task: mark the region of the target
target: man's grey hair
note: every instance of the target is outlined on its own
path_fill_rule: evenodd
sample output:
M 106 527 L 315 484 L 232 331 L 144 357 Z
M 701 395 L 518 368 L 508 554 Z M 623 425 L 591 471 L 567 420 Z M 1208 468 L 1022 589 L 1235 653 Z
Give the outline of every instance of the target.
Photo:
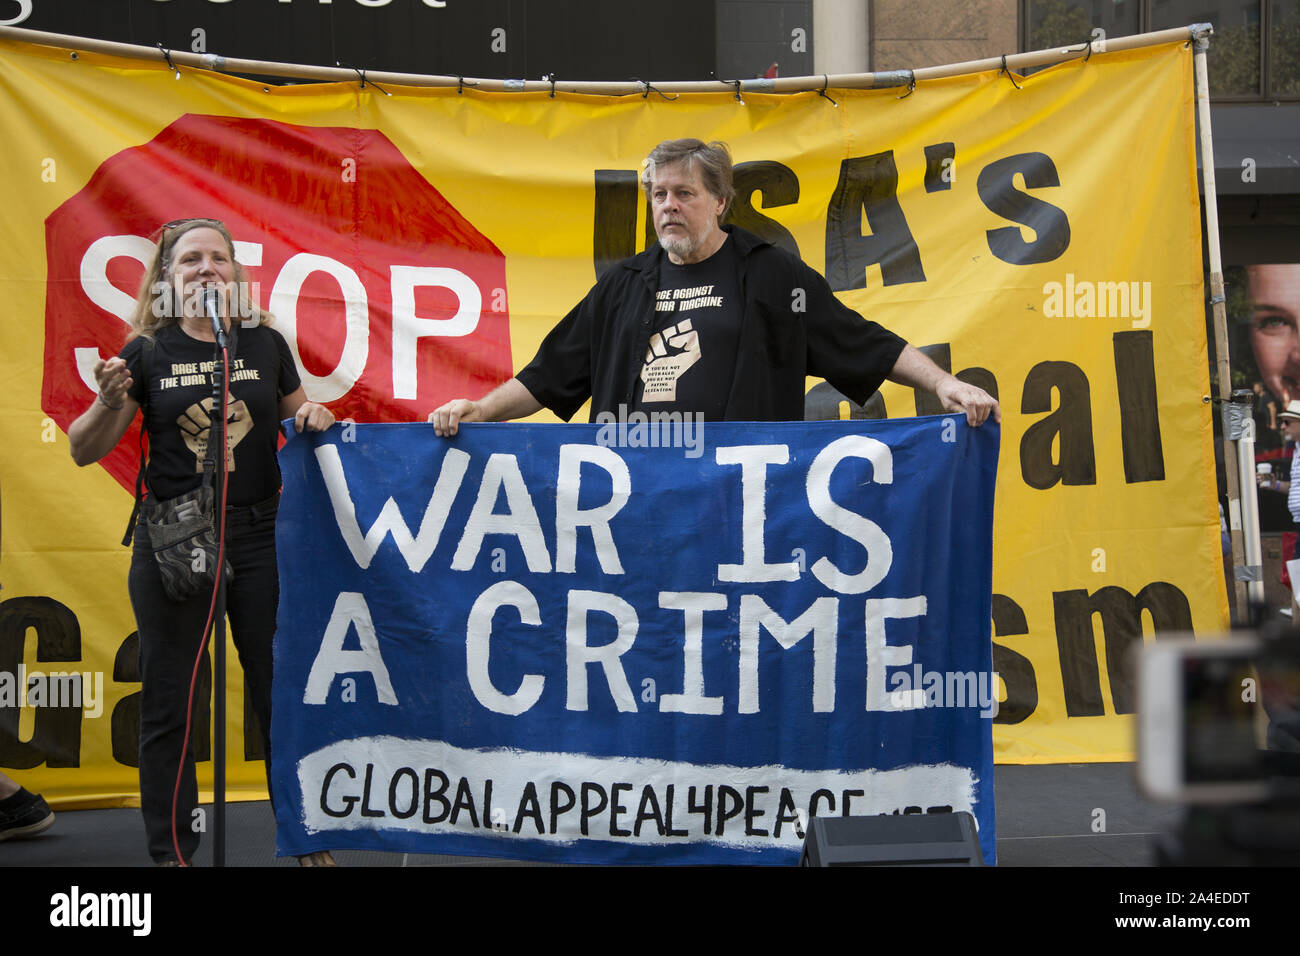
M 656 166 L 686 163 L 690 169 L 698 171 L 703 184 L 710 194 L 724 201 L 724 206 L 719 218 L 719 223 L 726 217 L 734 197 L 732 161 L 728 146 L 724 142 L 716 141 L 707 144 L 694 138 L 663 141 L 653 149 L 643 164 L 641 174 L 641 184 L 647 199 L 651 199 L 651 189 Z

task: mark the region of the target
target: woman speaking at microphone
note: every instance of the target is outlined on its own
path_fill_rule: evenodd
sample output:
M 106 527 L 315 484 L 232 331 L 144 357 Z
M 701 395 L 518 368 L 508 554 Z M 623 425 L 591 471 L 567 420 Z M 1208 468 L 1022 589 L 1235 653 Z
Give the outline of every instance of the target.
M 293 418 L 295 430 L 325 431 L 335 420 L 330 410 L 307 399 L 285 338 L 270 327 L 271 317 L 251 304 L 244 270 L 235 259 L 232 237 L 222 222 L 197 217 L 163 225 L 131 319 L 132 332 L 119 356 L 94 365 L 99 395 L 69 429 L 72 456 L 79 466 L 97 462 L 115 447 L 141 408 L 149 451 L 144 477 L 149 491 L 134 529 L 134 548 L 128 584 L 140 641 L 141 699 L 139 769 L 141 803 L 150 854 L 159 866 L 188 864 L 200 841 L 192 824 L 197 800 L 194 755 L 184 741 L 196 664 L 213 600 L 217 562 L 215 534 L 173 540 L 175 529 L 211 525 L 197 519 L 212 513 L 212 497 L 204 490 L 204 470 L 213 405 L 211 376 L 216 326 L 203 309 L 205 296 L 218 292 L 216 314 L 229 340 L 230 385 L 226 410 L 228 433 L 224 472 L 227 490 L 226 533 L 227 615 L 266 751 L 269 787 L 272 653 L 279 594 L 274 527 L 281 479 L 276 455 L 280 420 Z M 302 858 L 304 865 L 333 865 L 327 852 Z

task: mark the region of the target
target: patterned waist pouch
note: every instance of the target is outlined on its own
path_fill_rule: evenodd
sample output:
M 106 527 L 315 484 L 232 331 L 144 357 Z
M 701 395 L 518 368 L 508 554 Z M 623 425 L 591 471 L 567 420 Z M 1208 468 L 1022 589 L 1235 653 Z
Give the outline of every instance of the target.
M 181 602 L 213 587 L 217 562 L 217 533 L 214 525 L 213 491 L 205 484 L 185 494 L 168 500 L 145 499 L 142 503 L 142 511 L 153 553 L 158 565 L 166 594 L 173 601 Z M 228 586 L 234 575 L 228 557 L 224 562 L 224 576 Z

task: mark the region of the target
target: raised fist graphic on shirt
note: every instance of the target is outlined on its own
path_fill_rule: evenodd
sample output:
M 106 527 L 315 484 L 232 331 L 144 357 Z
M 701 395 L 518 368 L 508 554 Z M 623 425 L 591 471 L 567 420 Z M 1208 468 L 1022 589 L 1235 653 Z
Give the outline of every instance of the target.
M 681 375 L 702 358 L 698 333 L 693 329 L 690 319 L 685 319 L 675 325 L 652 335 L 640 377 L 644 384 L 642 400 L 647 402 L 658 401 L 676 401 L 676 384 Z
M 209 397 L 190 406 L 177 420 L 187 447 L 196 455 L 196 471 L 201 473 L 206 455 L 211 422 L 210 413 L 214 400 Z M 234 449 L 252 428 L 251 416 L 243 400 L 231 400 L 227 406 L 228 440 L 226 468 L 230 473 L 235 470 Z

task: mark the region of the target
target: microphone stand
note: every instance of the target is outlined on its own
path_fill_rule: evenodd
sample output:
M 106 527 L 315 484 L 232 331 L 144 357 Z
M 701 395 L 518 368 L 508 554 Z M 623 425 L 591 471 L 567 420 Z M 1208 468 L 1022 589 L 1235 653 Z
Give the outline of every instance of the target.
M 204 292 L 204 306 L 214 331 L 214 366 L 211 378 L 213 388 L 207 454 L 204 464 L 205 481 L 212 481 L 214 507 L 213 518 L 218 539 L 216 578 L 217 594 L 209 639 L 213 650 L 214 748 L 213 867 L 225 867 L 226 673 L 226 652 L 225 629 L 227 596 L 226 591 L 224 542 L 225 532 L 227 445 L 228 440 L 226 398 L 228 387 L 228 370 L 222 356 L 228 345 L 225 329 L 221 321 L 218 294 L 210 288 Z

